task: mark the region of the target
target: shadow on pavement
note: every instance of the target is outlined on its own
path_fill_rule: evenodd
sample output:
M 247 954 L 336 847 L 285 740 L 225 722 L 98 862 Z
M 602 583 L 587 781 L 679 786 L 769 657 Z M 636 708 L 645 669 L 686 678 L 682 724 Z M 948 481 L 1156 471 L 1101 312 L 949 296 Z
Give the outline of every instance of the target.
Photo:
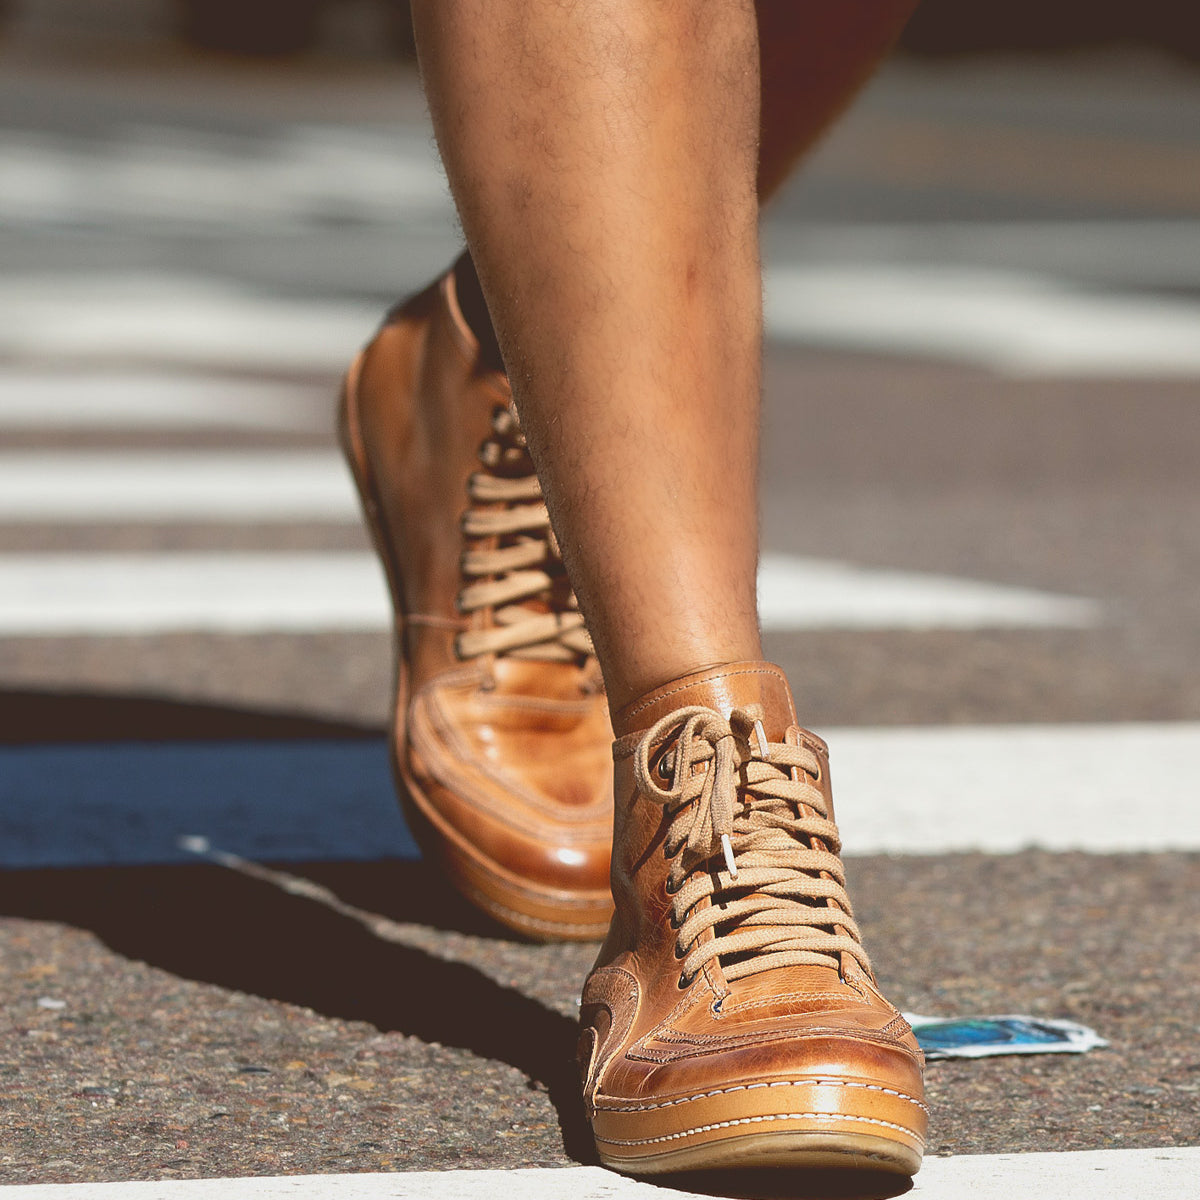
M 116 742 L 278 740 L 377 738 L 381 730 L 357 724 L 333 721 L 296 714 L 240 709 L 222 705 L 182 701 L 159 696 L 11 689 L 0 689 L 0 745 Z
M 559 1118 L 566 1153 L 578 1162 L 595 1160 L 582 1110 L 575 1062 L 576 1022 L 463 963 L 450 961 L 421 948 L 381 938 L 357 920 L 318 902 L 218 865 L 199 865 L 19 870 L 0 873 L 0 912 L 9 916 L 56 922 L 92 931 L 113 951 L 181 977 L 308 1008 L 335 1019 L 367 1022 L 379 1029 L 459 1048 L 511 1065 L 545 1088 Z M 424 863 L 321 864 L 312 875 L 360 902 L 388 899 L 387 909 L 398 918 L 425 923 L 442 907 L 438 886 Z
M 656 1177 L 655 1181 L 686 1192 L 732 1200 L 890 1200 L 908 1193 L 914 1185 L 910 1178 L 868 1169 L 854 1170 L 730 1170 L 687 1173 Z
M 116 953 L 179 977 L 307 1008 L 329 1018 L 361 1022 L 509 1064 L 545 1088 L 559 1118 L 566 1154 L 580 1162 L 594 1162 L 594 1149 L 580 1103 L 575 1057 L 576 1022 L 512 988 L 502 986 L 443 946 L 463 934 L 485 940 L 467 951 L 483 958 L 499 930 L 449 888 L 429 865 L 414 859 L 304 862 L 272 867 L 227 853 L 222 866 L 219 845 L 207 861 L 153 865 L 35 865 L 0 871 L 0 915 L 59 923 L 91 932 Z M 115 765 L 130 743 L 210 743 L 235 771 L 240 746 L 262 742 L 303 751 L 362 738 L 381 742 L 380 731 L 288 714 L 264 713 L 157 698 L 11 691 L 0 691 L 0 743 L 20 756 L 42 746 L 50 756 L 112 745 Z M 9 799 L 25 821 L 55 822 L 57 810 L 19 786 Z M 169 811 L 172 797 L 164 794 L 159 805 Z

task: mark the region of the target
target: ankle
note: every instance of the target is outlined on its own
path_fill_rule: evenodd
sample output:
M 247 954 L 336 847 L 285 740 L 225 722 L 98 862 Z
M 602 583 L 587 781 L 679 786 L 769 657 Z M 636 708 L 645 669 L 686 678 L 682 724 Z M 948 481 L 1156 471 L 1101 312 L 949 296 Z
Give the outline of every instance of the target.
M 665 661 L 637 672 L 624 675 L 609 671 L 605 673 L 607 698 L 614 727 L 623 724 L 629 708 L 653 693 L 657 692 L 676 682 L 730 667 L 742 667 L 749 663 L 760 663 L 763 657 L 761 646 L 756 642 L 742 653 L 730 652 L 706 656 L 682 657 L 669 662 Z

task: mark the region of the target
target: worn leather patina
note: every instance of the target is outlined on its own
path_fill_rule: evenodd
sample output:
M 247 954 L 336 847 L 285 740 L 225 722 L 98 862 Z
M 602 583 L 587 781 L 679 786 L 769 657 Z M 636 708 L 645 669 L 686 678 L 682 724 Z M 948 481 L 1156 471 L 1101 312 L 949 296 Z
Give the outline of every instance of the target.
M 545 940 L 602 938 L 612 910 L 608 879 L 612 823 L 611 731 L 601 679 L 549 526 L 503 374 L 480 366 L 479 348 L 457 306 L 452 273 L 393 312 L 346 376 L 341 419 L 342 441 L 388 578 L 395 612 L 395 681 L 391 744 L 399 796 L 418 840 L 458 888 L 491 916 L 520 933 Z
M 878 990 L 843 891 L 826 745 L 798 726 L 789 689 L 780 669 L 766 663 L 740 663 L 697 673 L 655 690 L 616 716 L 616 832 L 611 873 L 617 913 L 583 993 L 580 1059 L 587 1105 L 600 1157 L 610 1167 L 636 1174 L 731 1166 L 863 1167 L 910 1175 L 920 1164 L 926 1131 L 921 1052 L 906 1021 Z M 731 816 L 720 817 L 706 774 L 727 770 L 736 800 Z M 681 748 L 684 737 L 714 745 Z M 681 829 L 693 833 L 692 849 L 682 843 Z M 729 829 L 727 858 L 719 828 Z M 694 810 L 711 803 L 714 817 Z

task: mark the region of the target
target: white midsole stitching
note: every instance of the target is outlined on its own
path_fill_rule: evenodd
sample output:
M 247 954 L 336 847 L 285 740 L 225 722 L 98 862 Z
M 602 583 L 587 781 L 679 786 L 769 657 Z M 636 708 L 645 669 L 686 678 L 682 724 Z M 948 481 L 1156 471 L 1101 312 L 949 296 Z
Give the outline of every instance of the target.
M 929 1109 L 920 1100 L 903 1092 L 880 1085 L 837 1079 L 815 1078 L 807 1080 L 788 1080 L 733 1086 L 687 1097 L 682 1097 L 653 1104 L 637 1105 L 608 1104 L 598 1098 L 596 1102 L 597 1111 L 610 1112 L 635 1112 L 650 1111 L 737 1092 L 765 1088 L 821 1086 L 835 1086 L 859 1088 L 888 1094 L 912 1103 L 928 1115 Z
M 910 1136 L 923 1148 L 924 1140 L 917 1132 L 899 1124 L 874 1118 L 844 1114 L 803 1112 L 762 1115 L 735 1119 L 698 1126 L 683 1131 L 651 1138 L 635 1139 L 618 1139 L 597 1135 L 597 1141 L 605 1144 L 631 1146 L 655 1144 L 684 1138 L 697 1134 L 749 1124 L 774 1121 L 805 1120 L 817 1119 L 821 1120 L 859 1122 L 895 1130 Z

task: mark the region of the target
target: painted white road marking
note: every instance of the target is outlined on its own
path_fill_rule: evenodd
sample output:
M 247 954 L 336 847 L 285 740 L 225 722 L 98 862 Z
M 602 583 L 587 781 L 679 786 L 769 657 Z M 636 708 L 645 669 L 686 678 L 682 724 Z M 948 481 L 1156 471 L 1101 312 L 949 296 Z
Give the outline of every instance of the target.
M 124 452 L 0 453 L 0 522 L 90 523 L 120 521 L 208 520 L 241 522 L 270 521 L 358 521 L 359 506 L 348 470 L 337 454 L 326 451 L 300 452 Z
M 816 346 L 947 360 L 1023 376 L 1200 376 L 1200 302 L 1178 298 L 1089 290 L 1048 275 L 968 265 L 837 263 L 770 268 L 766 282 L 768 332 L 771 337 Z M 0 281 L 0 355 L 98 362 L 168 362 L 212 368 L 339 372 L 379 322 L 379 306 L 373 302 L 281 296 L 205 276 L 99 273 L 88 275 L 9 275 Z
M 519 1195 L 525 1200 L 670 1200 L 695 1200 L 700 1194 L 624 1177 L 597 1167 L 566 1167 L 558 1169 L 521 1169 L 338 1175 L 303 1175 L 186 1181 L 28 1185 L 11 1185 L 0 1189 L 14 1200 L 224 1200 L 227 1196 L 243 1200 L 430 1200 L 491 1200 L 498 1195 Z M 1120 1200 L 1149 1195 L 1182 1199 L 1196 1196 L 1196 1182 L 1200 1175 L 1200 1147 L 1174 1147 L 1159 1149 L 1111 1150 L 927 1158 L 908 1195 L 916 1200 L 1013 1200 L 1026 1196 L 1044 1200 Z
M 0 556 L 0 635 L 125 634 L 207 630 L 225 632 L 349 630 L 382 630 L 391 624 L 390 608 L 378 562 L 370 553 L 226 553 L 98 554 L 16 554 Z M 1090 602 L 992 585 L 771 555 L 765 557 L 760 577 L 764 627 L 770 630 L 896 628 L 910 629 L 1075 626 L 1096 620 L 1099 609 Z M 878 582 L 879 599 L 867 597 Z
M 1092 292 L 1045 275 L 971 266 L 936 264 L 868 264 L 770 268 L 766 277 L 767 327 L 772 337 L 816 346 L 929 357 L 980 366 L 1006 374 L 1034 376 L 1200 376 L 1200 302 L 1151 296 Z
M 121 370 L 56 370 L 8 366 L 0 367 L 0 430 L 87 430 L 106 429 L 197 430 L 201 429 L 328 430 L 333 422 L 333 401 L 328 387 L 232 376 Z
M 759 605 L 762 628 L 774 631 L 802 629 L 907 629 L 911 630 L 1037 627 L 1084 627 L 1100 622 L 1100 606 L 1089 600 L 933 574 L 863 567 L 851 564 L 769 553 L 763 555 L 759 576 Z
M 405 217 L 452 213 L 448 187 L 430 139 L 421 132 L 377 131 L 349 127 L 293 126 L 271 139 L 236 139 L 199 131 L 144 126 L 122 129 L 114 139 L 81 144 L 44 134 L 0 132 L 0 220 L 13 223 L 153 224 L 173 228 L 217 225 L 233 231 L 332 220 L 394 222 Z
M 0 632 L 7 634 L 125 634 L 201 631 L 244 633 L 277 631 L 380 630 L 390 624 L 390 610 L 380 568 L 373 555 L 362 553 L 168 553 L 157 555 L 9 555 L 0 557 Z
M 898 222 L 841 222 L 765 223 L 765 252 L 768 263 L 816 266 L 887 265 L 918 267 L 939 264 L 1027 272 L 1072 280 L 1077 284 L 1140 291 L 1150 288 L 1180 290 L 1200 287 L 1200 221 L 1186 218 L 1104 219 Z
M 200 276 L 114 273 L 8 275 L 0 279 L 0 354 L 54 361 L 85 360 L 94 363 L 167 362 L 225 370 L 272 370 L 339 374 L 377 326 L 381 315 L 379 303 L 280 297 L 226 280 Z
M 1097 854 L 1200 851 L 1200 806 L 1194 801 L 1200 770 L 1200 723 L 1073 726 L 822 730 L 830 740 L 837 811 L 848 858 L 870 854 L 1017 853 L 1030 847 Z M 8 835 L 0 854 L 4 867 L 176 861 L 179 834 L 200 833 L 222 848 L 266 861 L 365 858 L 413 853 L 393 801 L 384 739 L 0 747 L 0 798 L 8 815 Z
M 841 729 L 819 731 L 829 740 L 838 820 L 848 854 L 926 854 L 977 851 L 1008 854 L 1033 846 L 1048 850 L 1105 853 L 1200 850 L 1200 813 L 1196 782 L 1200 777 L 1200 723 Z

